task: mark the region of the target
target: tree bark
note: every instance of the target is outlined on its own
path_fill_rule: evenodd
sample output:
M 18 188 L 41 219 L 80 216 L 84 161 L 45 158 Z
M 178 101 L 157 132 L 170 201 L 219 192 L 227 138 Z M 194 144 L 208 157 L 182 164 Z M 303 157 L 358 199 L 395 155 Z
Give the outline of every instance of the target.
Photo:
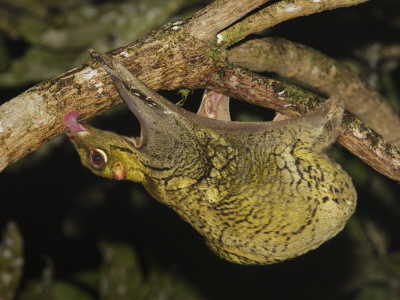
M 228 58 L 230 62 L 256 72 L 274 72 L 286 78 L 293 78 L 304 84 L 308 85 L 329 96 L 339 95 L 344 98 L 347 110 L 362 120 L 396 147 L 400 147 L 400 118 L 384 97 L 376 91 L 364 80 L 360 76 L 345 65 L 309 47 L 280 38 L 264 38 L 249 41 L 229 51 Z
M 176 89 L 184 87 L 192 89 L 210 89 L 250 103 L 267 107 L 288 115 L 297 115 L 316 107 L 324 99 L 314 94 L 292 85 L 257 75 L 241 68 L 230 65 L 227 61 L 227 49 L 215 35 L 241 17 L 248 14 L 265 1 L 236 0 L 232 1 L 218 0 L 189 19 L 184 19 L 166 24 L 128 45 L 111 51 L 110 55 L 121 60 L 132 73 L 153 89 Z M 39 84 L 6 103 L 0 107 L 0 170 L 40 147 L 43 143 L 60 134 L 65 130 L 62 120 L 66 112 L 77 108 L 81 113 L 83 122 L 107 110 L 121 102 L 111 80 L 97 62 L 92 61 L 62 75 Z M 365 148 L 364 144 L 370 145 L 371 140 L 361 133 L 358 118 L 345 118 L 340 142 L 380 172 L 393 179 L 400 180 L 399 154 L 397 149 L 387 146 L 380 148 L 378 154 L 372 146 L 366 147 L 367 154 L 359 150 Z M 353 5 L 366 0 L 339 0 L 336 6 Z M 382 167 L 382 156 L 393 158 L 385 161 L 386 165 Z M 329 0 L 321 1 L 322 5 L 336 2 Z M 228 12 L 236 9 L 238 13 L 234 17 Z

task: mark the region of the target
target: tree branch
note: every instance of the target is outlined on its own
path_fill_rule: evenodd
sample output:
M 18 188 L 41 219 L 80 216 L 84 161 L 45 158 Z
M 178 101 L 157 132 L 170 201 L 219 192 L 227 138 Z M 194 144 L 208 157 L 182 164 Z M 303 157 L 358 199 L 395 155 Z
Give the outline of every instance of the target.
M 296 116 L 314 109 L 325 99 L 314 94 L 288 84 L 270 79 L 254 74 L 247 72 L 242 69 L 226 67 L 222 69 L 225 76 L 217 81 L 209 83 L 214 85 L 208 88 L 221 92 L 233 98 L 240 99 L 256 105 L 270 108 L 289 116 Z M 394 180 L 400 181 L 400 150 L 386 141 L 377 133 L 352 114 L 345 112 L 341 128 L 341 133 L 338 139 L 339 143 L 374 169 L 380 173 Z
M 210 44 L 198 39 L 206 35 L 199 33 L 193 36 L 194 23 L 189 19 L 167 24 L 137 40 L 133 43 L 110 52 L 111 56 L 121 60 L 128 69 L 153 89 L 175 89 L 183 87 L 194 89 L 202 89 L 207 88 L 250 103 L 267 107 L 289 115 L 296 115 L 312 108 L 325 99 L 292 85 L 263 77 L 226 63 L 226 52 L 223 46 L 216 49 Z M 120 100 L 109 77 L 96 62 L 91 62 L 71 71 L 37 85 L 0 107 L 0 170 L 38 148 L 42 144 L 65 130 L 62 120 L 66 112 L 73 109 L 79 109 L 84 121 L 118 104 Z M 345 125 L 343 132 L 349 135 L 341 137 L 342 144 L 353 150 L 356 155 L 364 155 L 361 150 L 364 146 L 357 137 L 361 138 L 361 142 L 372 143 L 358 125 Z M 396 161 L 396 151 L 383 152 L 385 144 L 381 144 L 382 156 L 389 157 L 391 153 L 394 158 L 385 168 L 381 167 L 383 157 L 370 152 L 373 161 L 372 166 L 390 178 L 400 180 L 399 165 Z M 207 22 L 197 24 L 197 30 L 211 33 L 220 30 L 221 23 L 209 21 L 206 17 Z M 224 12 L 224 7 L 214 6 L 211 11 Z M 237 5 L 245 3 L 241 1 L 231 1 Z M 207 15 L 208 7 L 204 13 L 196 15 Z M 226 1 L 217 1 L 220 6 Z M 218 18 L 218 14 L 209 18 Z M 219 24 L 212 30 L 213 24 Z M 353 145 L 349 139 L 355 140 Z
M 257 72 L 274 72 L 284 77 L 293 78 L 314 88 L 330 96 L 335 95 L 341 95 L 345 100 L 347 110 L 355 115 L 396 146 L 400 148 L 400 118 L 386 100 L 355 72 L 344 65 L 314 49 L 279 38 L 263 38 L 249 41 L 229 51 L 228 56 L 229 61 L 235 64 Z
M 270 0 L 216 0 L 204 9 L 195 14 L 188 24 L 187 33 L 200 40 L 210 42 L 214 39 L 216 34 L 256 8 Z
M 353 154 L 357 156 L 374 169 L 384 175 L 396 181 L 400 181 L 400 150 L 391 144 L 387 142 L 377 133 L 367 126 L 353 115 L 345 112 L 341 127 L 341 132 L 337 141 Z
M 305 0 L 284 0 L 269 6 L 253 14 L 241 21 L 225 30 L 219 34 L 219 43 L 222 45 L 231 45 L 249 35 L 266 29 L 285 21 L 295 18 L 338 8 L 352 6 L 368 1 L 369 0 L 319 0 L 315 1 Z

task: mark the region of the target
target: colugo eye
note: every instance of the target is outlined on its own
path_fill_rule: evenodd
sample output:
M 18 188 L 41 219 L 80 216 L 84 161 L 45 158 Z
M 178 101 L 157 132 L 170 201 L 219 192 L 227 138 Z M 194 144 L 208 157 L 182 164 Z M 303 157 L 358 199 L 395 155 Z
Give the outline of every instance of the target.
M 103 150 L 99 149 L 92 149 L 91 151 L 90 149 L 89 161 L 90 159 L 90 164 L 95 168 L 100 168 L 104 167 L 107 162 L 107 156 L 105 152 Z

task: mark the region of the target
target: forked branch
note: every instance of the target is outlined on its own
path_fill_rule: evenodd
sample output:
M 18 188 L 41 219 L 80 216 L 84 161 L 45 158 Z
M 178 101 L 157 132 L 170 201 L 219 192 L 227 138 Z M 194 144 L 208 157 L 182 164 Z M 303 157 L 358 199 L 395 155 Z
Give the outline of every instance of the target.
M 229 51 L 228 56 L 229 61 L 236 65 L 258 72 L 273 72 L 287 78 L 295 79 L 328 95 L 340 95 L 345 99 L 346 109 L 383 136 L 386 140 L 396 146 L 400 148 L 400 118 L 382 95 L 376 91 L 364 80 L 360 76 L 345 65 L 331 58 L 312 48 L 280 38 L 264 38 L 249 41 Z
M 314 107 L 325 99 L 292 85 L 257 75 L 237 67 L 233 67 L 226 62 L 226 49 L 217 33 L 267 1 L 237 0 L 233 1 L 219 0 L 199 12 L 191 19 L 172 22 L 146 35 L 129 45 L 112 51 L 110 55 L 121 60 L 128 69 L 153 89 L 175 89 L 183 87 L 194 89 L 210 89 L 255 104 L 267 107 L 289 115 L 296 115 Z M 73 109 L 80 109 L 83 121 L 95 116 L 120 103 L 119 98 L 110 79 L 96 62 L 91 62 L 33 87 L 0 107 L 0 170 L 38 148 L 42 144 L 65 130 L 62 119 L 66 112 Z M 372 157 L 370 164 L 385 175 L 396 180 L 400 180 L 397 150 L 384 144 L 374 150 L 371 146 L 372 141 L 359 131 L 360 125 L 358 120 L 349 117 L 344 120 L 343 134 L 339 140 L 346 147 L 353 150 L 356 155 Z M 335 0 L 304 1 L 281 1 L 266 8 L 262 11 L 267 19 L 275 18 L 274 24 L 303 14 L 292 11 L 289 17 L 285 11 L 275 9 L 280 5 L 287 8 L 288 4 L 315 3 L 314 10 L 308 10 L 308 13 L 317 12 L 323 7 L 329 9 L 357 4 L 367 0 Z M 254 30 L 265 29 L 268 25 L 261 25 L 250 30 L 245 28 L 241 34 L 223 41 L 233 41 L 248 34 Z M 255 23 L 262 23 L 260 13 L 255 13 Z M 363 148 L 368 148 L 368 154 L 364 154 Z M 225 33 L 233 32 L 233 29 L 227 29 Z M 268 8 L 272 16 L 267 15 Z M 391 161 L 385 158 L 394 157 Z M 382 166 L 386 161 L 388 165 Z
M 267 7 L 251 15 L 220 33 L 219 43 L 226 45 L 230 45 L 244 38 L 249 35 L 272 27 L 278 24 L 291 19 L 333 9 L 356 5 L 367 1 L 369 0 L 311 0 L 283 0 Z

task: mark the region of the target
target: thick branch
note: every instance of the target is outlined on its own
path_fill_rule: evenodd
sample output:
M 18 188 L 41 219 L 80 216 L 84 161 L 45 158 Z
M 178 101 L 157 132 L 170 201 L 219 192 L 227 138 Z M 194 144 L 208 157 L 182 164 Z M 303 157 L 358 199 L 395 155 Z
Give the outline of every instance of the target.
M 121 102 L 120 98 L 113 87 L 112 81 L 96 63 L 91 62 L 53 79 L 41 83 L 0 106 L 0 170 L 4 169 L 7 165 L 38 149 L 42 144 L 63 132 L 65 128 L 62 122 L 63 114 L 72 109 L 80 109 L 84 121 L 107 110 Z M 114 51 L 114 55 L 123 58 L 130 69 L 138 74 L 146 74 L 140 78 L 153 88 L 158 89 L 164 86 L 179 87 L 174 80 L 181 80 L 185 67 L 186 60 L 182 57 L 182 53 L 175 43 L 171 45 L 171 40 L 162 39 L 158 36 L 172 31 L 171 39 L 176 38 L 174 30 L 167 26 L 138 40 L 132 45 Z M 177 53 L 168 61 L 168 54 L 160 54 L 167 49 L 172 53 Z M 134 53 L 139 53 L 135 57 Z
M 324 101 L 324 99 L 294 86 L 249 73 L 239 69 L 225 67 L 223 70 L 225 76 L 219 80 L 211 82 L 214 86 L 208 88 L 224 93 L 231 97 L 244 100 L 253 104 L 270 108 L 290 116 L 296 116 L 316 108 L 318 102 Z M 400 151 L 394 146 L 387 142 L 377 133 L 366 125 L 360 120 L 350 113 L 345 113 L 341 128 L 341 133 L 338 139 L 339 143 L 374 169 L 384 175 L 394 180 L 400 181 Z
M 283 0 L 267 7 L 253 14 L 222 32 L 220 34 L 219 43 L 226 45 L 230 45 L 238 41 L 251 34 L 264 30 L 287 20 L 302 16 L 306 16 L 311 14 L 342 7 L 346 7 L 356 5 L 367 1 L 369 0 L 322 0 L 318 1 L 302 0 Z
M 400 118 L 386 100 L 355 72 L 344 65 L 314 49 L 279 38 L 267 38 L 249 41 L 229 51 L 228 58 L 232 63 L 257 72 L 274 72 L 284 77 L 293 78 L 329 95 L 341 95 L 345 100 L 347 110 L 354 114 L 384 137 L 388 141 L 400 148 Z
M 210 89 L 258 105 L 265 106 L 289 115 L 296 115 L 315 106 L 324 99 L 294 86 L 260 76 L 226 64 L 223 48 L 219 54 L 210 44 L 193 37 L 187 30 L 193 26 L 190 20 L 167 24 L 129 45 L 115 50 L 109 54 L 121 60 L 127 68 L 153 89 L 176 89 L 180 87 Z M 109 77 L 97 63 L 91 62 L 58 77 L 42 83 L 34 87 L 0 107 L 0 170 L 38 148 L 41 144 L 64 131 L 62 119 L 66 111 L 80 109 L 84 121 L 116 105 L 120 100 Z M 398 157 L 395 151 L 382 152 L 382 156 L 395 158 L 383 168 L 381 156 L 374 154 L 370 146 L 372 160 L 369 164 L 390 178 L 400 180 Z M 346 125 L 346 133 L 353 137 L 360 137 L 365 142 L 358 126 Z M 345 147 L 354 148 L 354 153 L 364 155 L 362 151 L 356 150 L 363 148 L 361 144 L 352 144 L 344 137 L 342 142 Z M 355 139 L 356 143 L 361 143 Z
M 396 181 L 400 181 L 400 150 L 391 144 L 385 141 L 382 137 L 367 126 L 363 122 L 352 115 L 347 113 L 344 117 L 341 128 L 341 132 L 337 141 L 352 153 L 360 158 L 380 173 Z
M 270 0 L 218 0 L 215 1 L 204 9 L 195 14 L 188 24 L 187 33 L 200 40 L 209 42 L 213 40 L 216 34 L 256 8 Z

